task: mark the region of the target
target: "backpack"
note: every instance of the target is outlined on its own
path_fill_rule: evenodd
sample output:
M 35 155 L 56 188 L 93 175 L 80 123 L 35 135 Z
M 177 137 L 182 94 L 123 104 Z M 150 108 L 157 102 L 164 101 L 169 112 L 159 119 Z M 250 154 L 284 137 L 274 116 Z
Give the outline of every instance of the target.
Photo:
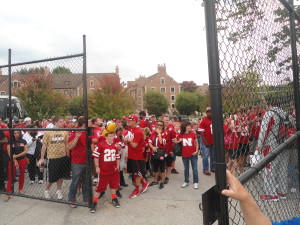
M 288 115 L 287 113 L 285 117 L 281 116 L 278 112 L 274 110 L 269 110 L 275 113 L 274 114 L 278 117 L 280 122 L 279 123 L 279 129 L 277 134 L 275 134 L 276 140 L 279 145 L 289 138 L 294 134 L 296 133 L 296 130 L 294 125 L 290 119 L 289 113 Z

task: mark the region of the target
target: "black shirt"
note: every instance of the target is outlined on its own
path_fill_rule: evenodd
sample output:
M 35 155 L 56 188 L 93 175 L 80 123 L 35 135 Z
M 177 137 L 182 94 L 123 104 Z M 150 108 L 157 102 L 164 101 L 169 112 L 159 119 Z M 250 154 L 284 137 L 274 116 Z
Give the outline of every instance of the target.
M 0 140 L 2 140 L 6 138 L 6 137 L 3 131 L 1 129 L 0 132 Z M 4 144 L 0 144 L 0 150 L 4 150 L 3 145 L 4 147 Z
M 27 144 L 26 140 L 22 139 L 18 140 L 13 140 L 13 141 L 10 146 L 10 153 L 14 155 L 17 155 L 23 152 L 24 150 L 25 145 L 27 145 Z M 26 153 L 25 155 L 17 158 L 15 159 L 19 160 L 24 159 L 26 157 Z

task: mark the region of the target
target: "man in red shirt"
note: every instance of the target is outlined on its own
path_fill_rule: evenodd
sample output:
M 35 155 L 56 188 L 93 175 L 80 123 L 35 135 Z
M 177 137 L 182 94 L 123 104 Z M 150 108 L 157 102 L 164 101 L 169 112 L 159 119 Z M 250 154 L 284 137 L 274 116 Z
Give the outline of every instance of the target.
M 128 157 L 127 168 L 128 172 L 133 174 L 135 185 L 135 189 L 129 197 L 133 198 L 137 197 L 140 193 L 144 193 L 147 189 L 149 185 L 149 181 L 145 180 L 142 174 L 145 174 L 144 170 L 145 166 L 145 162 L 143 156 L 144 136 L 143 132 L 141 128 L 137 126 L 138 118 L 137 116 L 133 114 L 126 118 L 127 122 L 127 124 L 129 127 L 128 132 L 123 141 L 128 144 Z M 139 190 L 139 187 L 142 182 L 142 188 L 143 189 Z
M 87 202 L 88 200 L 88 191 L 86 173 L 86 132 L 78 131 L 76 132 L 72 132 L 72 133 L 68 140 L 69 144 L 69 149 L 71 149 L 71 160 L 72 180 L 69 188 L 69 192 L 68 197 L 69 201 L 74 202 L 76 201 L 76 196 L 79 182 L 82 177 L 82 188 L 83 200 Z M 85 128 L 85 124 L 84 117 L 79 117 L 78 120 L 78 127 L 76 128 Z M 75 208 L 77 206 L 73 205 L 70 205 L 71 208 Z
M 203 173 L 206 175 L 210 175 L 210 172 L 215 172 L 214 161 L 214 155 L 213 142 L 212 127 L 211 112 L 211 108 L 207 106 L 206 111 L 206 116 L 205 118 L 204 116 L 199 125 L 199 127 L 198 132 L 199 130 L 201 137 L 202 135 L 202 142 L 201 149 L 203 165 Z M 210 155 L 210 171 L 209 170 L 209 166 L 208 159 Z
M 140 119 L 139 126 L 140 127 L 142 128 L 149 127 L 149 121 L 146 117 L 146 115 L 145 111 L 140 111 L 139 114 Z
M 91 212 L 94 213 L 96 212 L 96 207 L 100 194 L 106 190 L 108 183 L 111 190 L 112 198 L 112 204 L 117 208 L 121 207 L 118 200 L 116 192 L 120 185 L 120 172 L 119 174 L 120 159 L 119 150 L 117 146 L 114 142 L 114 138 L 115 134 L 113 133 L 109 133 L 106 129 L 103 133 L 104 137 L 105 135 L 106 141 L 98 142 L 93 153 L 94 161 L 96 169 L 97 174 L 99 175 L 99 180 L 95 192 L 91 209 Z
M 156 116 L 155 115 L 151 115 L 150 118 L 150 123 L 149 127 L 151 132 L 155 130 L 156 128 L 157 123 L 156 118 Z

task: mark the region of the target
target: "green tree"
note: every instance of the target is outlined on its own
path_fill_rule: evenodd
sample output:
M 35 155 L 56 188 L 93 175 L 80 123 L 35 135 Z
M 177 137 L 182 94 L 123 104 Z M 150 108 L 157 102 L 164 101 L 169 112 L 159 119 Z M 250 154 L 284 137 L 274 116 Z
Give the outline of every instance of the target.
M 78 96 L 73 98 L 68 102 L 67 108 L 67 112 L 71 114 L 73 116 L 79 116 L 84 115 L 84 105 L 83 98 L 82 96 Z
M 124 83 L 121 83 L 119 77 L 104 76 L 101 81 L 100 88 L 88 96 L 89 116 L 93 117 L 98 115 L 104 119 L 121 119 L 124 115 L 128 115 L 132 113 L 135 105 L 134 100 L 128 92 L 126 88 L 124 88 Z
M 181 92 L 177 97 L 175 105 L 176 108 L 181 115 L 190 115 L 199 109 L 199 104 L 198 99 L 199 101 L 199 95 L 198 97 L 197 93 L 185 92 Z
M 16 71 L 15 74 L 20 74 L 24 75 L 31 74 L 44 74 L 46 71 L 45 67 L 33 67 L 31 68 L 23 68 L 19 70 Z
M 197 97 L 198 107 L 197 106 L 197 111 L 201 112 L 205 112 L 206 107 L 208 107 L 210 105 L 208 99 L 209 101 L 208 96 L 204 96 L 204 95 L 200 93 L 196 93 Z
M 39 120 L 46 118 L 49 118 L 54 115 L 64 115 L 65 113 L 66 101 L 64 95 L 60 92 L 52 89 L 51 87 L 52 85 L 51 76 L 46 74 L 31 74 L 26 76 L 22 81 L 22 86 L 14 91 L 14 95 L 20 98 L 23 102 L 26 110 L 29 116 L 34 120 L 38 119 Z
M 228 113 L 230 112 L 234 112 L 236 108 L 241 107 L 247 107 L 262 102 L 262 92 L 263 88 L 260 86 L 261 82 L 260 75 L 256 72 L 249 70 L 247 70 L 242 73 L 237 74 L 230 78 L 223 80 L 223 85 L 222 96 L 224 112 Z
M 72 74 L 71 70 L 68 68 L 63 66 L 59 66 L 57 67 L 52 70 L 52 74 Z
M 161 93 L 157 91 L 153 91 L 151 90 L 146 93 L 144 97 L 145 104 L 145 108 L 147 109 L 149 114 L 153 114 L 157 117 L 158 117 L 167 112 L 168 106 L 169 104 L 165 96 Z

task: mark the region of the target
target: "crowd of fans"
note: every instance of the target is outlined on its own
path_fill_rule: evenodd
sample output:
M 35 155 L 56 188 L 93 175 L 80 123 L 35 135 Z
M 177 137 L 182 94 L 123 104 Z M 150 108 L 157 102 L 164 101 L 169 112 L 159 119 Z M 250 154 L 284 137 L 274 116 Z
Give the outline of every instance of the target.
M 203 174 L 208 175 L 215 172 L 214 161 L 214 144 L 212 128 L 211 108 L 207 107 L 205 116 L 194 121 L 182 120 L 167 115 L 157 118 L 153 115 L 146 117 L 146 113 L 142 111 L 138 115 L 131 115 L 120 120 L 106 121 L 96 117 L 89 120 L 88 126 L 93 127 L 93 134 L 89 136 L 93 165 L 92 174 L 94 178 L 95 191 L 91 211 L 95 212 L 98 201 L 104 194 L 108 185 L 111 191 L 112 203 L 115 207 L 121 207 L 118 198 L 122 197 L 120 187 L 127 187 L 123 172 L 129 173 L 135 188 L 128 197 L 135 198 L 146 192 L 149 186 L 157 186 L 162 189 L 170 182 L 171 174 L 179 174 L 175 167 L 176 158 L 181 155 L 184 168 L 182 188 L 186 188 L 190 184 L 189 167 L 191 161 L 193 180 L 193 189 L 199 189 L 198 156 L 202 155 Z M 25 172 L 28 171 L 30 184 L 34 184 L 37 176 L 38 183 L 45 185 L 44 198 L 52 198 L 49 190 L 52 184 L 56 182 L 56 190 L 57 199 L 63 199 L 62 188 L 63 179 L 71 176 L 71 182 L 69 187 L 68 200 L 76 203 L 77 190 L 81 188 L 84 202 L 89 202 L 88 185 L 86 169 L 86 143 L 87 135 L 85 131 L 24 131 L 14 130 L 11 141 L 9 131 L 0 131 L 0 191 L 12 192 L 12 181 L 18 172 L 19 179 L 18 192 L 23 194 Z M 273 106 L 264 109 L 256 105 L 246 109 L 242 107 L 237 109 L 232 115 L 224 114 L 224 149 L 228 168 L 234 176 L 241 174 L 250 162 L 250 156 L 257 149 L 262 150 L 264 155 L 268 154 L 262 148 L 266 133 L 261 127 L 266 125 L 264 119 Z M 33 121 L 28 117 L 23 120 L 13 121 L 13 127 L 22 128 L 85 128 L 85 120 L 83 116 L 70 120 L 65 120 L 61 117 L 55 116 L 49 120 Z M 260 198 L 264 200 L 274 200 L 277 196 L 267 193 Z M 292 191 L 296 191 L 297 185 L 296 176 L 292 183 Z M 5 121 L 0 120 L 0 128 L 7 128 Z M 289 173 L 294 176 L 296 168 L 289 168 Z M 292 118 L 296 118 L 293 108 L 290 113 Z M 8 201 L 11 195 L 7 194 L 3 200 Z M 286 192 L 282 192 L 280 197 L 285 197 Z M 148 181 L 150 177 L 154 177 L 152 183 Z M 76 208 L 75 204 L 70 206 Z

